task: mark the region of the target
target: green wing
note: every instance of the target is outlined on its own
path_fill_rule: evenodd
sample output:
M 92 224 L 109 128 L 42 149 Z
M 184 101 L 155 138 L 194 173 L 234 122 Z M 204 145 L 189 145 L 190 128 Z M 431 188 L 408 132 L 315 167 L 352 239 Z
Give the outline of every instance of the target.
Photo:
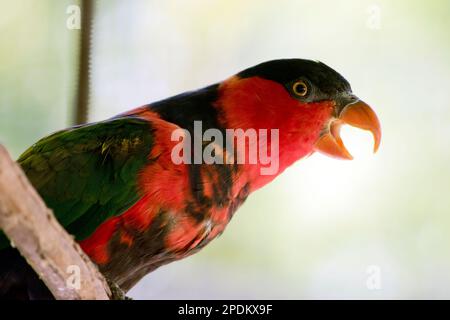
M 18 161 L 29 179 L 46 203 L 54 212 L 60 223 L 79 240 L 86 238 L 103 222 L 110 217 L 121 214 L 133 205 L 140 197 L 137 187 L 137 183 L 139 171 L 149 162 L 149 156 L 153 143 L 150 122 L 137 118 L 118 118 L 107 121 L 80 126 L 58 132 L 39 141 L 22 154 Z M 0 248 L 5 247 L 8 243 L 3 234 L 0 234 Z

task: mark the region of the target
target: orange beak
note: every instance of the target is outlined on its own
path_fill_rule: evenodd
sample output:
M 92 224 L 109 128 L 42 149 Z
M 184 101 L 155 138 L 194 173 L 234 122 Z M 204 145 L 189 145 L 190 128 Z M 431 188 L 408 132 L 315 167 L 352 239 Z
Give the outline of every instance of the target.
M 328 127 L 315 144 L 315 151 L 318 151 L 326 155 L 336 158 L 349 160 L 354 159 L 344 145 L 342 140 L 340 137 L 340 128 L 344 123 L 361 129 L 370 131 L 373 135 L 374 139 L 374 152 L 377 152 L 381 139 L 381 129 L 379 121 L 375 113 L 367 104 L 360 100 L 356 102 L 346 105 L 340 113 L 338 118 L 334 118 L 329 122 Z

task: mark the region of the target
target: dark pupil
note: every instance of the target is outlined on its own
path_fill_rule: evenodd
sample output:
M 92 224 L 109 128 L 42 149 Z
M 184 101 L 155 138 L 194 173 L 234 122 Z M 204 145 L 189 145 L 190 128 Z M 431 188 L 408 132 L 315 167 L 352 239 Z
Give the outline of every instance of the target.
M 302 95 L 305 93 L 306 89 L 305 85 L 303 84 L 297 84 L 295 89 L 296 89 L 297 94 Z

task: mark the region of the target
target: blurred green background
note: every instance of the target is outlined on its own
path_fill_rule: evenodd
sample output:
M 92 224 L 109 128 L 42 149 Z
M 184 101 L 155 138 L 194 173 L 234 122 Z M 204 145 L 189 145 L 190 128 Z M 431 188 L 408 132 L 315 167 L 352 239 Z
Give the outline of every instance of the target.
M 152 101 L 219 81 L 244 68 L 275 58 L 297 57 L 321 60 L 343 74 L 352 83 L 353 91 L 376 110 L 383 126 L 383 139 L 379 154 L 370 154 L 371 138 L 366 132 L 345 128 L 343 138 L 356 159 L 351 162 L 338 161 L 319 155 L 300 161 L 268 186 L 252 195 L 235 216 L 224 234 L 199 253 L 185 260 L 168 265 L 149 275 L 130 292 L 131 297 L 143 299 L 194 298 L 450 298 L 450 110 L 449 101 L 450 79 L 450 2 L 446 0 L 422 1 L 349 1 L 180 0 L 134 1 L 105 0 L 96 2 L 92 63 L 91 121 L 99 120 Z M 0 0 L 0 140 L 15 157 L 42 136 L 70 125 L 75 92 L 79 30 L 68 30 L 66 8 L 78 1 L 58 0 Z

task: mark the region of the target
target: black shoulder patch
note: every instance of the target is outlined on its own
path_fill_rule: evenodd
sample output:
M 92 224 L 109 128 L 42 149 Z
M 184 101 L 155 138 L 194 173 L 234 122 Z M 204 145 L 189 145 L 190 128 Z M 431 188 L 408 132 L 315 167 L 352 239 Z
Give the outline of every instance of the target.
M 148 105 L 149 109 L 158 113 L 162 119 L 175 124 L 190 131 L 193 129 L 194 121 L 202 121 L 203 130 L 211 128 L 216 128 L 220 129 L 218 122 L 218 116 L 217 111 L 213 104 L 218 99 L 218 83 L 207 87 L 200 90 L 183 93 Z

